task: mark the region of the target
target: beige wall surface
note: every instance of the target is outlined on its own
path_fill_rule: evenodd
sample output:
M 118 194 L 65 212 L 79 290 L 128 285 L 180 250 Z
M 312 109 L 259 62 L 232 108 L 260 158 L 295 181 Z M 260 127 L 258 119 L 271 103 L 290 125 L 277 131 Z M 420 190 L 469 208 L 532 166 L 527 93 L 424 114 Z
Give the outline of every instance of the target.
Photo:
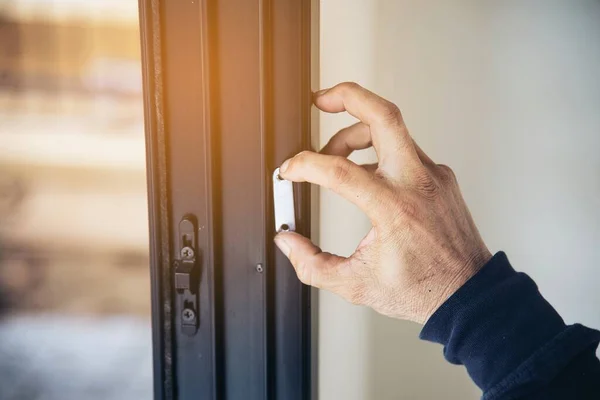
M 355 80 L 399 104 L 414 138 L 436 161 L 453 166 L 472 212 L 491 251 L 505 250 L 516 268 L 530 274 L 568 323 L 581 322 L 599 329 L 600 237 L 600 23 L 600 1 L 492 1 L 320 0 L 320 81 L 323 88 L 345 80 Z M 319 399 L 477 399 L 480 395 L 462 367 L 452 366 L 443 361 L 441 346 L 418 341 L 418 325 L 384 318 L 364 308 L 351 306 L 333 295 L 321 292 L 319 303 Z M 329 192 L 320 191 L 320 244 L 325 250 L 348 255 L 370 227 L 367 219 L 353 206 Z M 320 140 L 323 145 L 337 130 L 353 122 L 345 115 L 320 115 Z M 354 161 L 374 160 L 372 151 L 353 156 Z
M 326 292 L 319 292 L 318 345 L 319 399 L 335 399 L 356 400 L 369 398 L 368 376 L 370 347 L 372 342 L 370 332 L 372 315 L 367 309 L 350 306 L 339 298 Z M 367 86 L 375 85 L 375 75 L 373 59 L 376 55 L 374 45 L 376 38 L 375 14 L 376 10 L 369 1 L 346 2 L 342 1 L 321 1 L 320 15 L 321 19 L 320 32 L 320 79 L 323 88 L 344 80 L 356 80 Z M 357 208 L 325 190 L 320 190 L 320 220 L 318 232 L 321 247 L 338 254 L 349 255 L 368 230 L 368 221 Z M 320 115 L 320 138 L 322 145 L 339 129 L 352 123 L 352 118 L 344 114 L 331 115 Z M 374 152 L 353 156 L 354 161 L 375 161 Z

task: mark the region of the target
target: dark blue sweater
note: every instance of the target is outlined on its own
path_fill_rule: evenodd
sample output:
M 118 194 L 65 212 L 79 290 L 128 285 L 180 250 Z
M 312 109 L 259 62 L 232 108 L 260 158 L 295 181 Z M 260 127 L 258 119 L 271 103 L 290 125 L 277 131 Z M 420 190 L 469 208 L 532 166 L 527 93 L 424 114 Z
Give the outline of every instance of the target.
M 600 362 L 594 353 L 600 340 L 600 332 L 590 329 L 578 324 L 567 326 L 550 304 L 542 297 L 532 279 L 523 273 L 517 273 L 511 266 L 505 254 L 500 251 L 487 263 L 485 267 L 444 303 L 432 316 L 423 328 L 420 338 L 444 345 L 444 355 L 449 362 L 464 365 L 472 379 L 483 391 L 483 400 L 510 399 L 567 399 L 571 400 L 588 399 L 600 400 Z

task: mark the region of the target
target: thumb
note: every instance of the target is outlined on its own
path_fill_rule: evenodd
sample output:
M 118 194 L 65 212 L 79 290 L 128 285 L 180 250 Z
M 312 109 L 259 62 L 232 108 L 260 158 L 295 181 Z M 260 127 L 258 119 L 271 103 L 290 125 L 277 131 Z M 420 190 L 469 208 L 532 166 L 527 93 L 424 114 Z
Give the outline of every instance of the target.
M 333 286 L 338 281 L 340 276 L 339 272 L 342 265 L 346 262 L 346 258 L 324 252 L 307 238 L 295 232 L 281 232 L 274 239 L 277 246 L 292 264 L 300 281 L 307 285 L 325 289 Z

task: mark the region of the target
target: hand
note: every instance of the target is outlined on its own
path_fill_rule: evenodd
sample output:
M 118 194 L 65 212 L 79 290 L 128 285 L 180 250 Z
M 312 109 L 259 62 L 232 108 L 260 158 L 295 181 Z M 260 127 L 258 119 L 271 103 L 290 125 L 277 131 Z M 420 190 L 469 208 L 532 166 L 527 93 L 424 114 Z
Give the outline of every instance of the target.
M 424 323 L 442 303 L 456 291 L 490 259 L 491 255 L 482 240 L 467 208 L 452 170 L 446 166 L 435 164 L 417 145 L 410 136 L 399 110 L 395 105 L 354 83 L 342 83 L 332 88 L 315 93 L 314 104 L 323 111 L 333 113 L 346 111 L 361 121 L 339 131 L 319 153 L 304 151 L 283 163 L 280 169 L 281 177 L 296 182 L 310 182 L 332 190 L 358 206 L 371 220 L 372 228 L 351 256 L 346 258 L 323 252 L 308 239 L 294 232 L 279 233 L 275 238 L 276 244 L 291 261 L 300 280 L 305 284 L 328 290 L 341 296 L 352 303 L 369 306 L 383 315 Z M 360 166 L 347 159 L 352 151 L 372 147 L 378 155 L 378 164 Z

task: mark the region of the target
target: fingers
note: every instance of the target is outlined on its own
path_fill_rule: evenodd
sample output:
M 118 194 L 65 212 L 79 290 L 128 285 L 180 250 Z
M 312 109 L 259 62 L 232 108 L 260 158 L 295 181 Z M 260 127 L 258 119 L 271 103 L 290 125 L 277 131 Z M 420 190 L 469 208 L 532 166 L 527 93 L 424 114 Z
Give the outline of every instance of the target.
M 378 182 L 371 173 L 346 158 L 304 151 L 283 163 L 280 169 L 280 175 L 285 179 L 297 182 L 309 182 L 332 190 L 355 204 L 368 215 L 374 225 L 382 220 L 384 211 L 381 205 L 385 203 L 385 199 L 388 195 L 387 187 Z
M 334 113 L 346 111 L 357 118 L 370 128 L 371 141 L 378 155 L 380 167 L 392 176 L 396 176 L 421 164 L 412 140 L 405 125 L 398 107 L 355 83 L 343 83 L 326 90 L 315 93 L 314 104 L 323 111 Z M 365 131 L 356 129 L 352 132 L 364 133 Z M 343 132 L 338 133 L 344 136 L 349 134 Z
M 341 130 L 334 135 L 325 146 L 321 149 L 320 153 L 322 154 L 346 157 L 350 156 L 354 150 L 359 150 L 366 149 L 372 146 L 370 130 L 369 126 L 361 122 L 359 122 Z M 375 163 L 371 164 L 363 164 L 360 166 L 372 173 L 376 171 L 379 163 Z
M 323 148 L 320 152 L 323 154 L 334 155 L 343 157 L 347 157 L 354 151 L 368 148 L 372 146 L 370 127 L 361 121 L 348 127 L 344 128 L 335 134 Z
M 308 239 L 294 232 L 284 232 L 279 234 L 275 238 L 275 243 L 291 262 L 300 281 L 307 285 L 325 289 L 333 287 L 340 278 L 339 268 L 348 260 L 342 257 L 323 252 Z
M 343 82 L 329 89 L 319 91 L 314 94 L 314 103 L 320 110 L 331 113 L 347 112 L 361 121 L 368 125 L 385 125 L 390 123 L 394 119 L 399 117 L 401 123 L 401 117 L 396 106 L 391 103 L 353 82 Z

